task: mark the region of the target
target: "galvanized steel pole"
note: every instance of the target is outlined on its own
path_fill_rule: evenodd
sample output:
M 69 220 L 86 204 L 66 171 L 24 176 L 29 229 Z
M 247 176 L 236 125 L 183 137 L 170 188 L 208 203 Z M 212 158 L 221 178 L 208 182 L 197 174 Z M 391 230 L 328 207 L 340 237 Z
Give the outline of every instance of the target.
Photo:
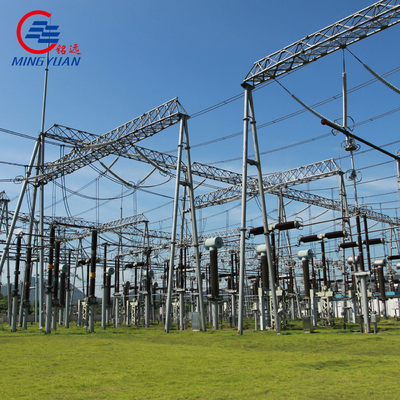
M 172 225 L 171 242 L 169 262 L 168 278 L 167 287 L 168 292 L 167 295 L 166 313 L 165 322 L 165 332 L 169 334 L 170 323 L 170 319 L 172 296 L 173 277 L 174 265 L 175 252 L 176 242 L 177 220 L 178 216 L 179 194 L 180 177 L 182 160 L 183 134 L 183 126 L 184 122 L 181 120 L 178 146 L 178 150 L 176 171 L 175 193 L 174 197 L 173 220 Z
M 244 286 L 245 264 L 245 250 L 246 218 L 246 214 L 247 174 L 247 167 L 248 145 L 249 99 L 250 87 L 246 84 L 244 96 L 244 103 L 243 148 L 242 177 L 241 217 L 240 238 L 240 248 L 239 271 L 239 293 L 238 316 L 238 334 L 242 336 L 243 332 L 244 306 Z

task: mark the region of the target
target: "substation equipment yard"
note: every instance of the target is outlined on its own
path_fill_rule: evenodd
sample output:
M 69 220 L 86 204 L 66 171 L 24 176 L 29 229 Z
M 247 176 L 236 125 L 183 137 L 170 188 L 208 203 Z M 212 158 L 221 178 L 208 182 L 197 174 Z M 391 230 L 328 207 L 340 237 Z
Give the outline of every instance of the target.
M 235 172 L 198 162 L 192 158 L 189 142 L 189 116 L 179 101 L 175 98 L 100 136 L 56 124 L 45 130 L 43 125 L 24 177 L 16 178 L 22 186 L 15 210 L 9 210 L 10 200 L 4 190 L 0 197 L 2 248 L 0 271 L 9 296 L 8 321 L 13 332 L 18 326 L 24 329 L 32 318 L 49 334 L 61 323 L 67 327 L 72 319 L 94 331 L 95 311 L 101 304 L 101 327 L 139 324 L 148 327 L 152 321 L 164 322 L 167 334 L 173 324 L 183 331 L 191 323 L 192 329 L 205 330 L 207 321 L 217 330 L 222 320 L 238 328 L 238 333 L 243 334 L 244 318 L 254 318 L 258 329 L 282 331 L 288 320 L 302 318 L 304 331 L 310 333 L 317 324 L 333 326 L 337 317 L 352 322 L 359 321 L 363 331 L 369 334 L 372 325 L 383 315 L 397 316 L 400 293 L 397 271 L 400 259 L 398 235 L 400 220 L 396 215 L 388 215 L 359 200 L 357 192 L 361 179 L 354 157 L 359 149 L 372 149 L 371 154 L 382 154 L 396 172 L 397 182 L 392 189 L 398 197 L 400 168 L 399 155 L 354 134 L 347 112 L 346 71 L 340 78 L 343 82 L 343 116 L 340 123 L 316 111 L 286 89 L 280 81 L 283 76 L 336 51 L 349 52 L 349 46 L 400 22 L 400 6 L 396 0 L 378 2 L 255 63 L 243 81 L 244 101 L 242 170 Z M 334 157 L 272 174 L 263 174 L 255 115 L 257 108 L 252 92 L 271 81 L 280 84 L 290 98 L 321 121 L 320 131 L 343 137 L 342 150 L 351 162 L 351 168 L 343 171 Z M 120 219 L 105 222 L 84 220 L 68 211 L 66 177 L 86 168 L 96 168 L 98 179 L 110 179 L 122 194 L 114 199 L 122 204 Z M 122 199 L 144 189 L 147 181 L 157 174 L 170 183 L 145 191 L 147 196 L 160 196 L 166 204 L 159 206 L 158 219 L 152 219 L 141 213 L 123 217 Z M 46 215 L 45 190 L 51 190 L 50 184 L 62 191 L 65 208 L 62 216 Z M 177 148 L 174 155 L 139 146 L 167 130 Z M 149 171 L 136 184 L 121 177 L 114 166 L 123 159 L 133 170 L 140 163 L 148 164 Z M 207 219 L 214 215 L 227 216 L 226 229 L 205 232 L 203 216 L 210 210 Z M 54 161 L 46 161 L 44 148 L 49 141 L 70 150 Z M 365 64 L 364 66 L 378 83 L 399 94 L 399 90 Z M 311 214 L 306 222 L 298 213 L 288 214 L 288 203 L 300 205 Z M 313 193 L 313 185 L 321 186 L 334 184 L 329 198 Z M 248 218 L 249 208 L 258 207 L 258 223 Z M 92 202 L 99 217 L 102 198 L 99 194 Z M 270 200 L 277 205 L 273 218 L 265 203 Z M 240 218 L 233 218 L 232 203 L 240 213 Z M 28 212 L 21 212 L 27 198 Z M 29 315 L 34 296 L 34 315 Z

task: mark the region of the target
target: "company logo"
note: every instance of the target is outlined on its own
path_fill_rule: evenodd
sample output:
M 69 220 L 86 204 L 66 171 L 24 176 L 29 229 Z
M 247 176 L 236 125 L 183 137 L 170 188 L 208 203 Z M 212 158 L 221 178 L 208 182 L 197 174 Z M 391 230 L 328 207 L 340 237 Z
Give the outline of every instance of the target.
M 46 11 L 36 10 L 28 13 L 22 17 L 17 26 L 16 34 L 18 41 L 22 48 L 32 54 L 39 55 L 44 55 L 54 49 L 60 57 L 49 57 L 48 65 L 61 66 L 79 65 L 81 57 L 63 57 L 67 52 L 69 46 L 69 54 L 81 55 L 78 44 L 76 43 L 67 45 L 63 44 L 58 44 L 60 34 L 58 25 L 52 25 L 47 21 L 32 19 L 25 24 L 28 19 L 32 17 L 43 16 L 49 19 L 52 15 Z M 43 66 L 46 57 L 14 57 L 12 66 Z M 27 31 L 27 26 L 30 29 Z
M 20 44 L 25 50 L 31 53 L 36 54 L 44 54 L 52 50 L 57 45 L 58 41 L 59 32 L 55 32 L 60 26 L 48 25 L 46 21 L 33 21 L 32 26 L 29 30 L 29 33 L 25 37 L 25 39 L 35 39 L 37 43 L 43 43 L 48 44 L 47 48 L 40 50 L 33 49 L 26 44 L 22 39 L 21 30 L 23 25 L 26 20 L 32 16 L 37 15 L 43 15 L 50 19 L 51 14 L 45 11 L 37 10 L 28 13 L 22 17 L 18 24 L 17 29 L 17 37 Z

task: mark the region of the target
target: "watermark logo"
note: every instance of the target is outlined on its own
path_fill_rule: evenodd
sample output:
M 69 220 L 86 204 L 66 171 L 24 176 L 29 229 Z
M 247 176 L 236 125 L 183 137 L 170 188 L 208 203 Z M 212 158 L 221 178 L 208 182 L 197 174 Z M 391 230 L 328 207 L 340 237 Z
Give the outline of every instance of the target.
M 30 17 L 43 17 L 50 18 L 51 14 L 42 10 L 35 10 L 24 15 L 18 23 L 16 32 L 18 41 L 22 48 L 28 52 L 35 55 L 43 55 L 53 50 L 60 56 L 50 57 L 49 55 L 48 65 L 59 66 L 68 66 L 79 65 L 81 57 L 75 57 L 81 55 L 78 44 L 76 43 L 67 45 L 63 44 L 59 44 L 60 37 L 59 25 L 51 25 L 48 20 L 33 19 Z M 23 57 L 13 57 L 12 66 L 43 66 L 45 61 L 45 56 L 33 57 Z M 69 47 L 69 54 L 73 54 L 73 57 L 65 56 Z M 25 33 L 28 26 L 29 30 Z M 29 18 L 30 20 L 26 23 Z
M 22 38 L 21 30 L 24 23 L 27 19 L 33 16 L 39 15 L 43 15 L 50 19 L 51 14 L 45 11 L 37 10 L 28 13 L 22 17 L 18 24 L 17 29 L 17 37 L 20 44 L 25 50 L 31 53 L 36 54 L 44 54 L 50 51 L 57 45 L 58 41 L 59 32 L 56 32 L 60 26 L 48 25 L 47 21 L 33 21 L 32 26 L 29 30 L 28 34 L 26 34 L 25 39 L 35 39 L 37 43 L 43 43 L 48 44 L 48 47 L 40 50 L 33 49 L 26 44 Z

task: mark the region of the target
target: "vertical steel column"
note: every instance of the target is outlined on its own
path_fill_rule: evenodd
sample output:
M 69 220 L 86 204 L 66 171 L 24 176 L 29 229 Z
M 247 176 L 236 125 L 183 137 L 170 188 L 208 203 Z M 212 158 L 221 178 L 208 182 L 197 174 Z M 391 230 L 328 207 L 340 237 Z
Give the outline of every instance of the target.
M 8 299 L 8 321 L 10 324 L 12 310 L 11 297 L 11 286 L 10 265 L 10 261 L 8 256 L 7 259 L 7 275 L 8 289 L 7 293 Z M 8 236 L 9 228 L 9 222 L 8 205 L 8 201 L 6 201 L 4 207 L 5 207 L 5 211 L 6 219 L 5 217 L 6 223 L 6 233 Z
M 175 190 L 174 201 L 173 216 L 172 227 L 171 242 L 169 262 L 168 276 L 167 289 L 168 290 L 167 295 L 166 313 L 165 322 L 165 332 L 169 333 L 172 296 L 172 293 L 174 265 L 176 242 L 177 221 L 178 215 L 179 195 L 180 179 L 182 158 L 183 136 L 184 125 L 184 121 L 185 120 L 181 119 L 179 136 L 177 160 L 176 175 Z M 199 293 L 201 290 L 199 288 Z
M 177 279 L 177 284 L 179 295 L 179 320 L 180 330 L 185 330 L 184 317 L 185 319 L 185 298 L 184 294 L 185 294 L 183 266 L 183 244 L 185 220 L 185 214 L 183 211 L 181 214 L 181 226 L 180 239 L 181 243 L 179 259 L 179 282 Z M 186 185 L 183 188 L 182 206 L 182 210 L 184 210 L 186 201 L 187 189 Z
M 12 306 L 12 294 L 10 268 L 10 261 L 7 257 L 7 313 L 8 323 L 11 324 Z M 4 192 L 4 198 L 1 199 L 2 206 L 0 218 L 0 230 L 3 226 L 3 220 L 5 221 L 6 235 L 8 235 L 9 226 L 8 203 L 10 201 L 6 196 L 4 191 L 0 192 L 0 198 Z
M 198 282 L 199 291 L 198 295 L 199 301 L 201 329 L 202 331 L 206 331 L 205 315 L 204 306 L 201 271 L 199 247 L 198 238 L 196 217 L 195 210 L 193 186 L 191 166 L 190 148 L 189 141 L 188 129 L 187 124 L 187 116 L 182 116 L 185 139 L 186 147 L 187 176 L 187 183 L 189 202 L 191 221 L 192 245 L 195 258 L 195 265 L 197 282 Z
M 347 231 L 349 234 L 350 240 L 352 240 L 352 233 L 349 215 L 348 209 L 347 196 L 345 187 L 344 176 L 343 172 L 339 173 L 340 181 L 340 186 L 339 186 L 341 205 L 341 223 L 342 231 L 346 232 L 346 224 L 347 226 Z M 341 260 L 342 266 L 342 283 L 343 309 L 345 310 L 343 324 L 343 328 L 346 329 L 347 315 L 347 292 L 346 287 L 347 283 L 346 264 L 345 250 L 343 247 L 342 252 Z M 353 260 L 355 258 L 354 248 L 352 249 Z M 344 243 L 344 238 L 343 236 L 342 243 Z
M 35 263 L 35 277 L 34 296 L 34 322 L 38 324 L 38 260 L 36 260 Z M 37 249 L 38 247 L 38 235 L 39 233 L 37 224 L 36 223 L 35 237 L 35 241 L 34 246 L 36 246 Z M 32 267 L 32 275 L 33 273 L 33 265 Z
M 25 286 L 27 281 L 29 282 L 28 289 L 23 291 L 21 294 L 20 313 L 20 318 L 19 325 L 23 324 L 26 330 L 27 322 L 27 318 L 29 313 L 30 305 L 30 300 L 29 296 L 30 292 L 31 270 L 32 239 L 33 237 L 34 225 L 35 217 L 34 219 L 36 205 L 37 189 L 37 178 L 34 185 L 33 184 L 32 197 L 30 211 L 29 225 L 27 235 L 27 261 L 29 253 L 29 262 L 30 263 L 26 262 L 25 275 Z M 36 169 L 36 176 L 39 175 L 39 168 L 37 164 Z M 28 295 L 28 298 L 25 296 Z
M 234 260 L 234 254 L 232 250 L 231 252 L 231 269 L 230 282 L 230 291 L 227 292 L 231 294 L 231 321 L 230 326 L 236 326 L 236 295 L 235 297 L 236 291 L 235 281 Z M 228 289 L 229 287 L 229 282 L 228 284 Z
M 41 154 L 44 126 L 47 88 L 48 70 L 48 53 L 47 58 L 45 74 L 45 78 L 43 102 L 42 112 L 41 131 L 35 146 L 34 153 L 32 156 L 30 165 L 26 173 L 26 180 L 24 181 L 20 196 L 14 215 L 11 234 L 14 229 L 16 219 L 18 216 L 26 188 L 27 180 L 30 176 L 32 166 L 37 154 L 36 172 L 36 176 L 39 176 L 40 172 L 41 158 Z M 32 252 L 32 246 L 31 248 L 36 200 L 38 186 L 36 178 L 33 188 L 28 236 L 27 247 L 30 259 Z M 21 325 L 23 319 L 24 330 L 25 328 L 26 330 L 27 318 L 30 306 L 30 301 L 29 296 L 26 300 L 25 295 L 29 293 L 29 286 L 28 289 L 23 291 L 21 294 L 20 315 L 20 319 L 19 324 Z M 3 257 L 8 255 L 8 250 L 9 242 L 7 237 L 6 245 L 3 252 L 2 258 L 0 262 L 0 275 L 1 275 L 4 263 Z M 27 262 L 26 266 L 29 277 L 25 272 L 26 279 L 30 285 L 31 264 L 31 260 L 29 260 L 29 265 Z
M 44 284 L 45 286 L 44 277 L 44 237 L 44 189 L 45 185 L 41 182 L 39 192 L 39 234 L 40 238 L 39 240 L 40 248 L 39 252 L 40 262 L 39 293 L 39 329 L 44 328 L 44 318 L 45 314 L 44 305 Z M 42 111 L 41 128 L 39 140 L 41 141 L 39 152 L 38 161 L 39 171 L 42 171 L 44 166 L 45 146 L 45 139 L 44 132 L 46 108 L 49 62 L 49 51 L 46 57 L 46 63 L 43 96 Z
M 35 163 L 35 159 L 39 150 L 40 146 L 40 141 L 39 138 L 36 142 L 27 171 L 26 170 L 25 178 L 23 181 L 19 197 L 14 213 L 13 219 L 9 230 L 4 248 L 0 262 L 0 276 L 2 273 L 5 261 L 8 257 L 9 249 L 12 237 L 19 214 L 19 213 L 26 190 L 28 182 L 28 178 L 30 177 L 33 167 Z
M 45 314 L 44 303 L 44 293 L 45 295 L 44 286 L 45 285 L 44 278 L 44 256 L 45 258 L 44 249 L 44 188 L 44 184 L 40 184 L 39 195 L 39 250 L 40 264 L 39 287 L 39 329 L 42 329 L 44 326 L 44 318 Z M 40 135 L 41 143 L 39 157 L 40 168 L 42 168 L 44 164 L 44 153 L 45 149 L 44 144 L 44 135 Z
M 245 88 L 244 99 L 244 103 L 243 148 L 242 175 L 241 219 L 240 236 L 239 274 L 239 293 L 238 316 L 238 334 L 243 335 L 244 298 L 244 286 L 245 264 L 245 238 L 246 230 L 247 192 L 247 178 L 248 134 L 249 112 L 249 104 L 250 86 L 246 85 Z M 261 182 L 259 182 L 260 186 Z
M 398 183 L 398 190 L 400 196 L 400 159 L 398 156 L 396 159 L 397 181 Z M 399 152 L 397 154 L 399 157 Z

